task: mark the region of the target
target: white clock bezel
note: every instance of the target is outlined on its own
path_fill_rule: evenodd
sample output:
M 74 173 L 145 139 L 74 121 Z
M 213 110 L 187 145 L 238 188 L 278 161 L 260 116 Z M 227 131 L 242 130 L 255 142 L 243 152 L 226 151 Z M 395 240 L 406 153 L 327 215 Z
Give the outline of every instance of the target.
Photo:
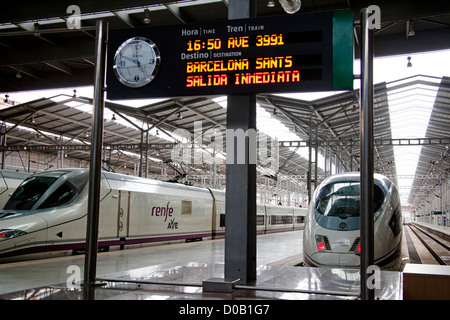
M 125 40 L 118 48 L 114 56 L 113 69 L 116 76 L 119 81 L 124 85 L 128 87 L 135 88 L 139 88 L 144 86 L 150 83 L 155 77 L 159 70 L 161 59 L 160 52 L 156 45 L 152 41 L 147 38 L 138 36 Z M 144 42 L 146 47 L 153 51 L 151 52 L 155 58 L 155 61 L 153 69 L 148 75 L 141 78 L 137 81 L 131 81 L 122 76 L 120 69 L 124 67 L 117 65 L 117 58 L 120 54 L 129 44 L 135 42 Z M 150 65 L 150 62 L 142 65 L 145 69 L 145 66 Z M 139 60 L 137 60 L 139 66 L 140 64 Z

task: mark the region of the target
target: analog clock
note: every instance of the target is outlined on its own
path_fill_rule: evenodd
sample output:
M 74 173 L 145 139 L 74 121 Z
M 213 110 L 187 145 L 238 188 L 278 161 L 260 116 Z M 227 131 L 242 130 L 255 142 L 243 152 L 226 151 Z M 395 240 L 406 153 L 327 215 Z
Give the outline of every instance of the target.
M 144 86 L 151 82 L 155 77 L 159 69 L 160 62 L 161 60 L 160 53 L 156 45 L 149 39 L 142 37 L 134 37 L 127 40 L 120 45 L 115 54 L 113 68 L 116 76 L 121 83 L 128 87 L 137 88 Z

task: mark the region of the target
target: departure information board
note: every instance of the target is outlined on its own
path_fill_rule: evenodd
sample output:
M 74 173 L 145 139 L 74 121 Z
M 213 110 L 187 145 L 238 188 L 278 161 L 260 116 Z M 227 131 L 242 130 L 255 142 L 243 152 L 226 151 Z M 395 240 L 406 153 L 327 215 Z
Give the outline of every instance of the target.
M 337 11 L 315 14 L 304 14 L 273 17 L 223 21 L 199 24 L 191 24 L 110 31 L 108 44 L 107 71 L 107 99 L 133 99 L 204 95 L 323 91 L 353 89 L 353 15 L 351 11 Z

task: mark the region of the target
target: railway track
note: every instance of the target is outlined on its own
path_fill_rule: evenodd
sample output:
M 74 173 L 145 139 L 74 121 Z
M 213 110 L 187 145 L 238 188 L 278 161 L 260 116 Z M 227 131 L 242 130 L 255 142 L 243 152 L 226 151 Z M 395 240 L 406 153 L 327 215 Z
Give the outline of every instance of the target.
M 410 225 L 409 227 L 411 231 L 415 234 L 422 243 L 434 258 L 440 265 L 450 265 L 450 245 L 443 240 L 434 235 L 432 235 L 428 232 L 414 225 Z

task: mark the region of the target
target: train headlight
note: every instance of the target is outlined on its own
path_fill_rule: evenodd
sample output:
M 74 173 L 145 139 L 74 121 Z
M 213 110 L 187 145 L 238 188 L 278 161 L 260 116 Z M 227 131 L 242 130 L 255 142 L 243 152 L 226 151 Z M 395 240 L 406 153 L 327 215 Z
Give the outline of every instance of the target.
M 315 238 L 318 251 L 330 251 L 331 249 L 328 238 L 325 236 L 319 235 L 315 235 Z
M 21 236 L 27 234 L 26 232 L 20 230 L 8 229 L 0 229 L 0 241 L 2 241 L 7 240 L 12 238 Z
M 320 251 L 324 251 L 325 249 L 325 243 L 323 242 L 319 242 L 318 245 L 318 250 Z
M 357 247 L 354 251 L 354 255 L 355 254 L 359 256 L 361 255 L 361 244 L 359 243 Z

